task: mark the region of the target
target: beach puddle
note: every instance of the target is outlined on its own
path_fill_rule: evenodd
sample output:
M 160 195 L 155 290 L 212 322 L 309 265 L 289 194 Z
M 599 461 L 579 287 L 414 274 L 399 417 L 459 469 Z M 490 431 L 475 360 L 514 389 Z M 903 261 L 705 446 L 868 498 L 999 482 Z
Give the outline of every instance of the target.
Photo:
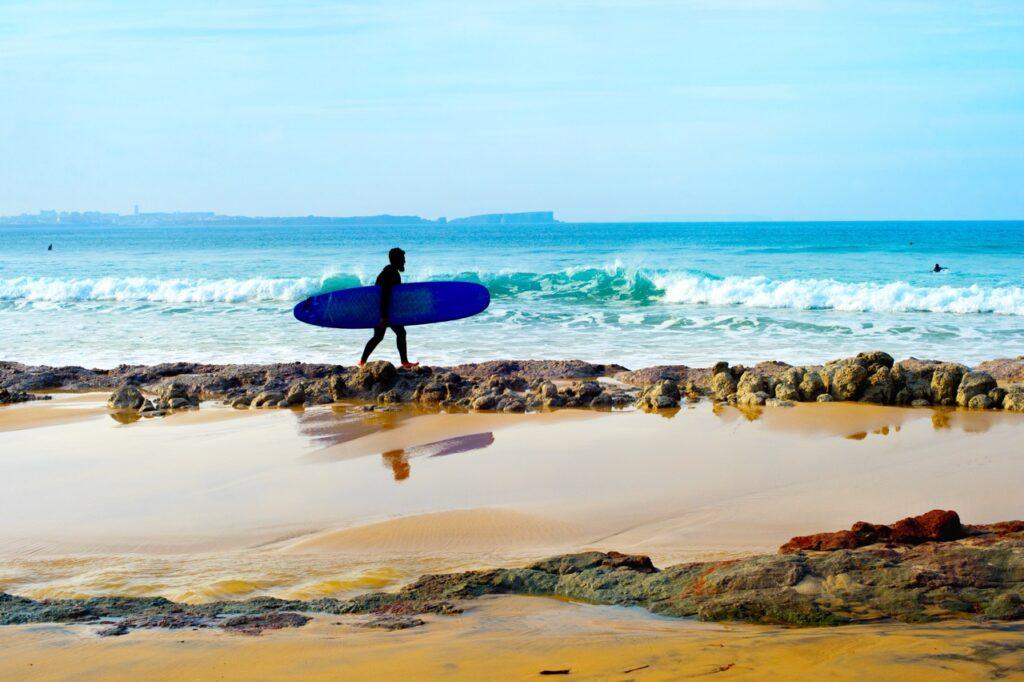
M 883 523 L 936 508 L 957 509 L 967 524 L 1019 518 L 1017 482 L 1024 477 L 1018 444 L 1024 429 L 1022 415 L 832 404 L 762 409 L 756 413 L 702 403 L 667 414 L 570 410 L 541 414 L 440 413 L 412 408 L 369 412 L 356 405 L 295 410 L 200 410 L 124 426 L 104 417 L 105 408 L 84 420 L 44 420 L 45 425 L 0 432 L 0 479 L 17 482 L 0 499 L 0 590 L 37 597 L 110 594 L 159 595 L 192 602 L 267 594 L 282 597 L 347 596 L 360 591 L 394 588 L 425 573 L 523 563 L 552 554 L 591 549 L 649 554 L 658 565 L 771 552 L 792 536 L 849 527 L 856 519 Z M 96 401 L 75 397 L 66 404 L 31 405 L 32 410 L 94 409 Z

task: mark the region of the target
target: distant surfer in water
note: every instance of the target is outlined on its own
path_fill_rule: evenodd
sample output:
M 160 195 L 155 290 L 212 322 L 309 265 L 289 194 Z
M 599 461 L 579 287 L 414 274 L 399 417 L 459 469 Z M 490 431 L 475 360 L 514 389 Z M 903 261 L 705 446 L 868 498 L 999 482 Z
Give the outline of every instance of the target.
M 360 367 L 364 366 L 372 352 L 383 338 L 388 326 L 395 332 L 398 350 L 403 368 L 413 368 L 420 364 L 409 362 L 407 354 L 406 331 L 403 325 L 389 325 L 389 309 L 393 287 L 401 283 L 401 274 L 405 267 L 405 252 L 401 249 L 396 247 L 389 251 L 389 265 L 385 266 L 377 278 L 375 284 L 381 287 L 380 304 L 380 324 L 375 327 L 373 336 L 366 344 L 361 359 L 358 363 Z
M 943 266 L 939 266 L 941 265 L 937 263 L 936 262 L 932 270 L 934 273 L 938 273 L 944 270 L 948 269 L 948 267 Z

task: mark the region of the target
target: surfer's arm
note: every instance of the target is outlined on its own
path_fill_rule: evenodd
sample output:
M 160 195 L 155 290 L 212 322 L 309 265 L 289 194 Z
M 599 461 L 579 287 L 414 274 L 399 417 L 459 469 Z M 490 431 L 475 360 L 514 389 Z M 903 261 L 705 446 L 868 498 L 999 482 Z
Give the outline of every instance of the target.
M 393 285 L 389 283 L 384 283 L 381 285 L 380 304 L 380 313 L 381 323 L 386 325 L 392 290 Z

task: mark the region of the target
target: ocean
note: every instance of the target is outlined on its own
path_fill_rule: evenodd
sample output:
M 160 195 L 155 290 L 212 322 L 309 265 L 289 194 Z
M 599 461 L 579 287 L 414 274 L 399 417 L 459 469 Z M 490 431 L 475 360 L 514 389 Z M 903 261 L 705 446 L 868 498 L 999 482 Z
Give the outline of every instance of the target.
M 36 364 L 95 366 L 182 360 L 213 362 L 355 362 L 370 332 L 314 328 L 295 321 L 290 307 L 311 293 L 372 283 L 394 245 L 408 251 L 407 281 L 457 279 L 484 283 L 493 294 L 490 309 L 468 320 L 409 328 L 410 357 L 432 365 L 506 358 L 573 358 L 638 367 L 656 364 L 708 365 L 718 360 L 816 362 L 868 349 L 883 349 L 897 357 L 937 358 L 967 362 L 1024 354 L 1024 222 L 773 223 L 562 223 L 550 225 L 416 225 L 132 227 L 88 226 L 0 226 L 0 359 Z M 391 332 L 373 357 L 397 361 Z M 950 269 L 938 274 L 930 271 L 936 261 Z

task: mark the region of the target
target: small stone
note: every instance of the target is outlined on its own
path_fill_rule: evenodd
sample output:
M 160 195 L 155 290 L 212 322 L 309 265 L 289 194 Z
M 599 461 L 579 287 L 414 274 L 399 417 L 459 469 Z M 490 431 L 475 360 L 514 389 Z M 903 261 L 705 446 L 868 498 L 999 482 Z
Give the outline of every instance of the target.
M 674 380 L 664 379 L 648 387 L 642 392 L 637 401 L 637 406 L 647 410 L 656 410 L 679 407 L 680 393 L 678 385 Z
M 1007 389 L 1002 404 L 1004 410 L 1019 412 L 1024 412 L 1024 386 L 1012 386 Z
M 713 374 L 710 380 L 710 389 L 712 397 L 716 400 L 723 401 L 736 392 L 737 386 L 737 381 L 733 378 L 726 365 L 725 370 Z
M 536 387 L 536 394 L 543 400 L 548 400 L 558 398 L 558 390 L 555 384 L 550 381 L 543 381 Z
M 986 394 L 979 394 L 971 397 L 967 406 L 972 409 L 990 409 L 993 405 L 992 399 Z
M 825 385 L 821 375 L 818 371 L 806 371 L 798 386 L 802 400 L 810 402 L 817 400 L 819 396 L 826 392 Z
M 110 395 L 107 401 L 107 407 L 114 409 L 138 409 L 142 407 L 146 400 L 139 390 L 136 386 L 126 385 L 119 388 Z
M 736 405 L 757 406 L 765 405 L 768 399 L 768 394 L 762 390 L 754 393 L 737 393 Z
M 487 410 L 494 409 L 498 403 L 498 397 L 492 394 L 485 394 L 480 396 L 479 396 L 472 400 L 471 405 L 472 409 L 477 410 Z
M 996 382 L 994 378 L 986 372 L 980 371 L 972 371 L 964 374 L 957 389 L 956 396 L 956 401 L 959 406 L 969 406 L 971 401 L 975 396 L 984 395 L 987 397 L 988 392 L 996 388 Z
M 957 392 L 965 370 L 960 366 L 946 363 L 937 367 L 932 374 L 931 384 L 932 402 L 937 405 L 956 405 Z
M 290 387 L 284 398 L 280 407 L 291 407 L 300 406 L 304 404 L 306 400 L 306 393 L 305 388 L 302 382 L 297 382 Z
M 868 371 L 862 365 L 850 363 L 841 365 L 834 369 L 829 382 L 831 395 L 837 400 L 843 401 L 856 400 L 868 378 Z
M 801 399 L 801 396 L 798 387 L 792 383 L 780 382 L 776 384 L 775 391 L 775 399 L 786 401 L 797 401 Z
M 263 391 L 256 395 L 252 400 L 250 404 L 250 408 L 258 408 L 275 406 L 284 399 L 284 395 L 278 392 L 270 391 Z

